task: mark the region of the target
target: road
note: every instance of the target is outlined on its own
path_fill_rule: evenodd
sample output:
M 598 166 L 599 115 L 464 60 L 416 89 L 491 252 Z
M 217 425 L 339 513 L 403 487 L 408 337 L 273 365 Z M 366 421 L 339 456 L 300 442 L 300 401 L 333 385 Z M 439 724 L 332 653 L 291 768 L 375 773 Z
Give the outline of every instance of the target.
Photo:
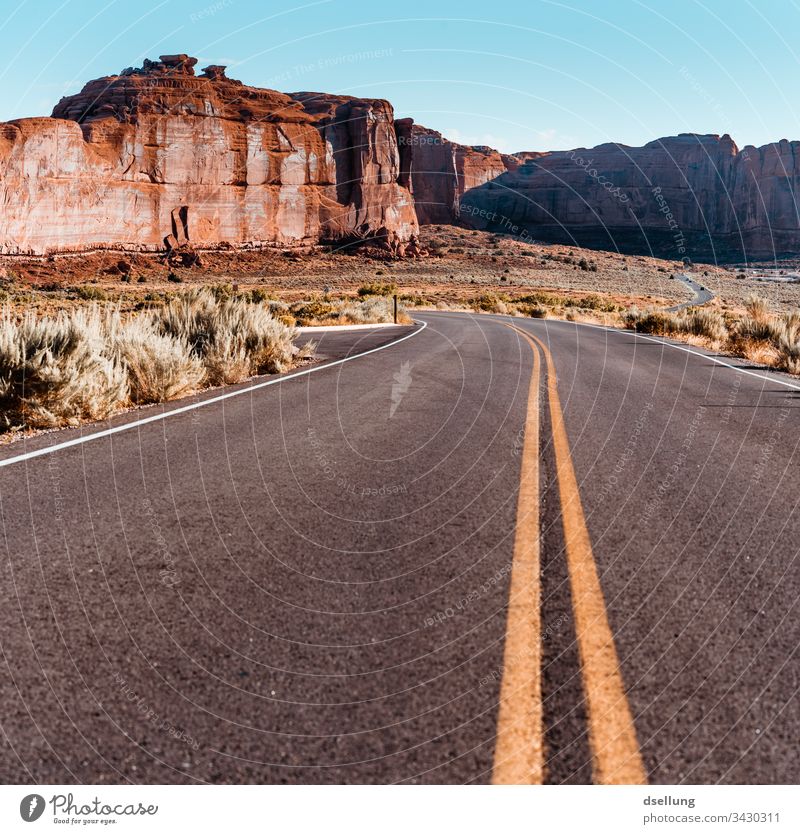
M 693 297 L 689 300 L 667 308 L 667 312 L 676 312 L 680 310 L 695 306 L 700 306 L 714 299 L 715 295 L 703 285 L 699 284 L 686 274 L 675 274 L 675 280 L 679 280 L 685 284 L 693 293 Z
M 0 505 L 4 572 L 0 593 L 1 779 L 13 783 L 461 783 L 508 782 L 795 783 L 800 777 L 798 648 L 800 644 L 797 491 L 799 385 L 783 375 L 757 372 L 653 337 L 566 322 L 423 312 L 424 328 L 324 336 L 319 350 L 330 362 L 369 348 L 372 353 L 277 383 L 209 393 L 170 417 L 159 407 L 120 416 L 112 427 L 133 427 L 84 442 L 95 426 L 45 435 L 0 449 Z

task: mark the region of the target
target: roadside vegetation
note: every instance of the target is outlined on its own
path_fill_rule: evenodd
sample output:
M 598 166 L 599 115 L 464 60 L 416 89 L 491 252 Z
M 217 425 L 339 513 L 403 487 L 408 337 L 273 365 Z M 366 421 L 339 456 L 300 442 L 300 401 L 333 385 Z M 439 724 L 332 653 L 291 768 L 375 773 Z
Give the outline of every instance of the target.
M 516 297 L 501 293 L 489 293 L 437 303 L 420 294 L 402 296 L 407 304 L 421 308 L 497 314 L 524 317 L 561 319 L 630 329 L 642 333 L 672 338 L 735 356 L 796 375 L 800 375 L 800 311 L 774 313 L 765 299 L 752 294 L 746 299 L 743 310 L 720 310 L 717 306 L 708 305 L 671 312 L 650 308 L 641 310 L 634 306 L 627 307 L 611 298 L 597 294 L 567 296 L 546 290 Z
M 745 302 L 743 314 L 728 313 L 724 314 L 712 307 L 700 307 L 674 313 L 631 310 L 624 315 L 624 325 L 634 331 L 677 338 L 747 359 L 753 362 L 795 374 L 800 374 L 800 311 L 785 313 L 773 313 L 764 299 L 752 294 Z
M 267 304 L 242 296 L 230 297 L 210 289 L 190 290 L 132 315 L 123 315 L 117 306 L 102 306 L 95 300 L 90 305 L 41 316 L 31 311 L 16 315 L 7 307 L 0 317 L 0 418 L 3 430 L 52 428 L 105 418 L 128 406 L 172 400 L 210 386 L 239 382 L 253 375 L 286 371 L 310 354 L 312 347 L 298 349 L 293 343 L 295 327 L 275 317 Z

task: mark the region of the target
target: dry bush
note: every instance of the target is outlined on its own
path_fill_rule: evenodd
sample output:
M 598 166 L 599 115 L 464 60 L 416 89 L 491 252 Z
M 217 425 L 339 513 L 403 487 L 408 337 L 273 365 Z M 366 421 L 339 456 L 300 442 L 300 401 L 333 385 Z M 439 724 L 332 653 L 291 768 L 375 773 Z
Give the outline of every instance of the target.
M 199 389 L 204 380 L 206 373 L 202 360 L 192 353 L 190 346 L 185 340 L 158 332 L 152 316 L 144 316 L 122 323 L 117 316 L 110 329 L 112 342 L 127 370 L 131 401 L 138 404 L 162 402 L 185 396 Z
M 678 313 L 674 316 L 671 325 L 674 329 L 673 332 L 681 332 L 718 342 L 724 340 L 727 335 L 727 328 L 722 314 L 713 308 L 699 307 Z
M 787 327 L 775 346 L 777 355 L 777 366 L 782 369 L 794 374 L 800 374 L 800 339 L 796 330 Z
M 716 310 L 709 308 L 698 308 L 672 313 L 652 310 L 641 312 L 634 307 L 621 316 L 625 326 L 638 332 L 664 336 L 688 335 L 716 342 L 726 339 L 727 329 L 723 316 Z
M 110 348 L 103 317 L 96 306 L 88 309 L 60 313 L 55 317 L 38 318 L 30 311 L 18 322 L 7 308 L 0 318 L 0 414 L 6 427 L 44 428 L 78 424 L 82 420 L 104 419 L 124 403 L 129 395 L 125 368 Z
M 212 385 L 235 383 L 255 374 L 282 372 L 290 368 L 300 354 L 292 343 L 297 331 L 274 318 L 265 305 L 252 303 L 243 297 L 218 299 L 212 292 L 203 289 L 192 291 L 174 299 L 154 314 L 156 323 L 161 333 L 186 342 L 194 354 L 201 359 L 206 369 L 208 382 Z
M 344 302 L 338 308 L 338 320 L 342 323 L 362 324 L 383 323 L 393 323 L 393 299 L 385 297 L 373 296 L 360 301 Z M 413 323 L 402 305 L 398 305 L 398 323 L 407 324 Z

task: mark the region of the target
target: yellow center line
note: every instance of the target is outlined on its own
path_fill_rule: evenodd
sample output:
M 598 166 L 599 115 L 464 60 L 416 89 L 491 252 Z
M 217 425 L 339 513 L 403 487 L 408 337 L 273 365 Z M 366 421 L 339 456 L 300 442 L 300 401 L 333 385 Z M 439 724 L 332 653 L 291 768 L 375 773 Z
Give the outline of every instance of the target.
M 539 390 L 540 358 L 534 344 L 528 338 L 533 354 L 533 364 L 528 393 L 527 412 L 521 458 L 521 471 L 504 653 L 496 743 L 492 779 L 493 784 L 542 784 L 544 776 L 544 745 L 541 673 L 542 664 L 540 599 L 539 458 Z
M 542 341 L 530 334 L 531 339 L 541 348 L 547 362 L 547 386 L 567 562 L 588 717 L 590 745 L 593 759 L 593 776 L 595 784 L 647 784 L 647 779 L 625 690 L 616 650 L 584 515 L 557 388 L 557 375 L 550 351 Z M 528 339 L 529 334 L 513 327 Z

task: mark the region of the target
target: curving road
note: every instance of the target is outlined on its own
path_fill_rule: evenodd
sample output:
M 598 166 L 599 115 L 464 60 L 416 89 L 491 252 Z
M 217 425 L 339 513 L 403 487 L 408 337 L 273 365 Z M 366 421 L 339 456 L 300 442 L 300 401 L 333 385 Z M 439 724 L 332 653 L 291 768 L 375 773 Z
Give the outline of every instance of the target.
M 0 593 L 1 778 L 6 782 L 282 783 L 509 782 L 795 783 L 800 777 L 798 652 L 800 646 L 797 465 L 799 384 L 779 374 L 764 375 L 688 347 L 641 335 L 555 321 L 426 312 L 424 328 L 324 335 L 319 351 L 331 361 L 380 347 L 359 358 L 264 386 L 247 385 L 162 419 L 159 408 L 122 416 L 113 425 L 127 429 L 85 441 L 95 427 L 41 436 L 0 450 L 0 505 L 4 572 Z
M 675 275 L 675 279 L 684 283 L 693 292 L 693 297 L 689 300 L 670 307 L 666 308 L 666 312 L 676 312 L 680 310 L 695 306 L 700 306 L 714 299 L 715 294 L 702 285 L 694 281 L 689 275 L 680 273 Z

